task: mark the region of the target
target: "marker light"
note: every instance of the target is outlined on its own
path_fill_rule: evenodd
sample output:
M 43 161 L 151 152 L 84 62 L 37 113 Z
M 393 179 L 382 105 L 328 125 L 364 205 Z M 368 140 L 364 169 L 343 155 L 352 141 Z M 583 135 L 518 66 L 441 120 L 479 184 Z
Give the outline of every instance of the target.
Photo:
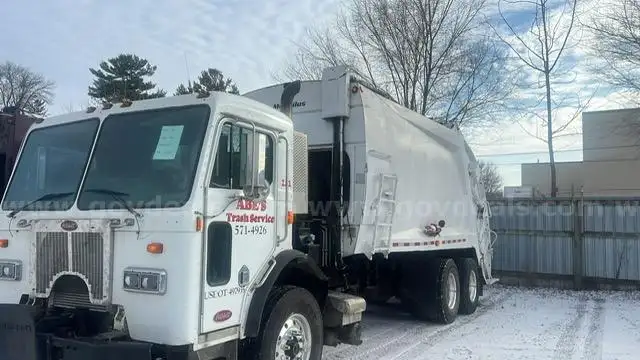
M 197 232 L 201 232 L 203 230 L 204 226 L 204 221 L 202 217 L 201 216 L 197 216 L 196 219 L 196 230 Z
M 9 242 L 8 239 L 0 239 L 0 248 L 8 248 L 8 246 Z
M 149 243 L 146 248 L 147 252 L 154 254 L 162 254 L 163 252 L 163 245 L 162 243 L 152 242 L 154 243 Z

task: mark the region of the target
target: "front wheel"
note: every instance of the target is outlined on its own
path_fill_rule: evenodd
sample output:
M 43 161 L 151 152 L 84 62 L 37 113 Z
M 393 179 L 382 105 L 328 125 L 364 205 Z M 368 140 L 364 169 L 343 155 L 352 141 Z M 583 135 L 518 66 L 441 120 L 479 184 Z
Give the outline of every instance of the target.
M 321 360 L 323 344 L 323 332 L 322 313 L 314 296 L 306 289 L 294 287 L 282 287 L 274 290 L 268 299 L 265 311 L 267 315 L 261 329 L 257 348 L 259 352 L 255 354 L 254 359 L 265 360 Z

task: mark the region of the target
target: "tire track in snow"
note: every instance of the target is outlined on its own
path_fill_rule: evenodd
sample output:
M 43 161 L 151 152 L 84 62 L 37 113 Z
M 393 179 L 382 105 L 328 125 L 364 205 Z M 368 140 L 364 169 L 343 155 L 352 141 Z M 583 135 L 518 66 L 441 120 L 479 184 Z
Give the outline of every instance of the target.
M 352 359 L 369 356 L 370 354 L 375 353 L 401 338 L 407 336 L 417 336 L 415 334 L 426 328 L 427 329 L 434 329 L 436 326 L 429 326 L 432 324 L 418 323 L 407 324 L 406 322 L 394 325 L 390 331 L 385 331 L 367 339 L 363 339 L 363 343 L 358 346 L 341 346 L 324 352 L 323 359 Z M 391 337 L 390 340 L 384 338 L 384 335 L 391 335 L 399 333 L 403 335 Z M 372 358 L 378 358 L 375 354 Z M 379 335 L 383 338 L 378 339 Z
M 450 337 L 460 337 L 460 329 L 505 303 L 512 298 L 515 294 L 511 292 L 507 292 L 500 295 L 491 302 L 485 306 L 479 307 L 472 315 L 465 315 L 458 317 L 454 323 L 448 326 L 440 328 L 438 330 L 417 339 L 413 339 L 412 344 L 408 346 L 403 346 L 404 350 L 396 354 L 391 354 L 383 359 L 392 359 L 396 360 L 405 359 L 412 359 L 421 358 L 428 349 Z
M 386 359 L 397 358 L 413 350 L 423 353 L 424 349 L 415 349 L 421 345 L 435 342 L 430 339 L 439 339 L 444 338 L 488 312 L 504 303 L 515 295 L 511 291 L 494 296 L 496 297 L 484 299 L 489 303 L 479 306 L 474 314 L 458 317 L 455 322 L 449 325 L 441 325 L 430 323 L 418 323 L 406 329 L 399 335 L 393 337 L 386 341 L 381 341 L 375 346 L 363 350 L 362 346 L 345 348 L 344 351 L 335 353 L 335 357 L 327 357 L 327 359 L 335 358 L 366 359 L 372 358 L 377 359 Z
M 587 312 L 588 299 L 586 297 L 582 296 L 576 306 L 576 312 L 571 322 L 567 324 L 562 330 L 560 337 L 557 342 L 554 351 L 554 359 L 562 360 L 571 359 L 575 351 L 577 340 L 577 334 L 581 327 Z
M 363 334 L 362 337 L 363 343 L 359 346 L 355 347 L 360 349 L 365 348 L 370 344 L 374 344 L 384 340 L 387 335 L 390 334 L 396 333 L 407 327 L 406 323 L 402 323 L 390 324 L 388 319 L 386 324 L 376 318 L 377 325 L 375 326 L 368 324 L 362 327 Z M 344 358 L 343 354 L 347 352 L 345 347 L 354 347 L 350 345 L 340 345 L 336 347 L 325 347 L 323 354 L 323 358 L 329 359 L 336 358 Z M 375 330 L 377 332 L 370 333 Z
M 617 314 L 619 318 L 628 323 L 632 328 L 634 330 L 639 333 L 640 333 L 640 321 L 634 320 L 629 317 L 623 313 L 621 313 L 621 312 Z
M 385 340 L 388 335 L 392 335 L 407 329 L 409 327 L 414 327 L 423 326 L 424 322 L 417 320 L 407 313 L 404 310 L 399 304 L 388 304 L 374 305 L 367 309 L 361 324 L 362 337 L 363 343 L 357 348 L 362 349 Z M 349 345 L 340 345 L 336 347 L 325 346 L 323 353 L 324 358 L 332 359 L 334 355 L 341 353 L 346 353 L 346 347 L 353 347 Z M 337 358 L 343 358 L 343 356 L 337 356 Z
M 594 309 L 591 318 L 583 352 L 581 359 L 584 360 L 602 360 L 602 344 L 604 332 L 604 323 L 605 319 L 604 314 L 604 307 L 605 299 L 595 299 Z

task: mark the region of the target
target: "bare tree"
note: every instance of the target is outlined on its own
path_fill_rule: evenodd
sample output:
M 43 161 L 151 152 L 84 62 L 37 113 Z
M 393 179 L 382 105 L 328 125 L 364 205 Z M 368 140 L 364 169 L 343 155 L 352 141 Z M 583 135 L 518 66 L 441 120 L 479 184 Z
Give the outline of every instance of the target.
M 499 173 L 496 165 L 490 162 L 486 161 L 479 160 L 478 165 L 480 172 L 480 178 L 485 188 L 487 198 L 497 198 L 501 197 L 502 193 L 503 185 L 503 179 Z
M 567 106 L 568 96 L 554 93 L 554 85 L 566 80 L 567 72 L 562 69 L 563 61 L 569 61 L 563 56 L 571 44 L 576 18 L 577 0 L 499 0 L 498 5 L 500 20 L 506 27 L 505 31 L 500 31 L 494 27 L 496 33 L 509 47 L 527 71 L 543 79 L 543 85 L 533 84 L 533 90 L 543 90 L 543 94 L 537 104 L 527 104 L 533 115 L 537 116 L 546 127 L 546 137 L 535 136 L 547 143 L 550 163 L 551 183 L 551 196 L 557 196 L 557 181 L 553 141 L 555 137 L 559 136 L 579 117 L 582 110 L 585 106 L 578 95 L 573 101 L 579 105 L 569 120 L 559 124 L 554 123 L 554 109 L 560 109 Z M 522 8 L 527 4 L 534 16 L 527 32 L 518 31 L 516 25 L 507 20 L 502 8 L 505 4 L 510 5 L 518 4 L 521 12 L 528 12 Z M 536 111 L 543 102 L 546 111 L 540 112 Z M 522 84 L 530 89 L 532 84 Z
M 630 91 L 636 94 L 640 93 L 640 0 L 619 0 L 606 2 L 606 11 L 599 11 L 583 24 L 594 36 L 589 44 L 594 56 L 598 60 L 594 65 L 595 74 L 599 76 L 603 81 L 620 89 Z
M 43 75 L 33 72 L 27 68 L 11 62 L 0 64 L 0 104 L 2 108 L 8 108 L 18 112 L 36 115 L 46 115 L 46 106 L 51 104 L 53 98 L 54 82 L 46 79 Z
M 623 95 L 624 102 L 640 105 L 638 98 L 640 94 L 640 0 L 619 0 L 606 2 L 600 6 L 600 11 L 589 18 L 583 25 L 589 31 L 591 36 L 589 46 L 593 61 L 591 65 L 593 74 L 604 83 L 619 91 L 619 95 Z M 616 129 L 620 136 L 629 136 L 638 144 L 638 135 L 640 135 L 640 121 L 634 116 L 625 115 L 621 120 L 621 126 Z
M 349 66 L 372 85 L 387 92 L 397 101 L 406 107 L 451 126 L 477 125 L 479 121 L 491 119 L 509 94 L 507 75 L 502 69 L 506 54 L 504 46 L 478 31 L 481 20 L 480 12 L 485 8 L 485 0 L 351 0 L 350 6 L 337 19 L 331 28 L 308 31 L 308 43 L 300 45 L 294 61 L 288 64 L 283 73 L 285 78 L 318 79 L 324 67 L 344 64 Z

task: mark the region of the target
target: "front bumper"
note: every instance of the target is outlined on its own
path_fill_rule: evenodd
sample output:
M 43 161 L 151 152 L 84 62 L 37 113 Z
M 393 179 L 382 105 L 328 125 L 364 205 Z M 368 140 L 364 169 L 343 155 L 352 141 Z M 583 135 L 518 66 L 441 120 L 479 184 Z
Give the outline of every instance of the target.
M 0 304 L 0 360 L 154 360 L 158 359 L 169 360 L 189 360 L 194 358 L 189 346 L 167 346 L 141 342 L 127 341 L 97 341 L 90 339 L 63 338 L 47 333 L 38 333 L 34 319 L 35 308 L 26 305 L 8 304 Z
M 32 360 L 132 360 L 136 359 L 147 360 L 154 360 L 158 357 L 152 357 L 152 344 L 129 342 L 93 343 L 80 340 L 59 338 L 51 335 L 37 335 L 38 355 Z M 176 359 L 185 360 L 187 357 L 164 357 L 168 360 L 172 360 Z M 18 358 L 8 358 L 12 359 L 18 360 Z M 2 356 L 0 353 L 0 360 Z

